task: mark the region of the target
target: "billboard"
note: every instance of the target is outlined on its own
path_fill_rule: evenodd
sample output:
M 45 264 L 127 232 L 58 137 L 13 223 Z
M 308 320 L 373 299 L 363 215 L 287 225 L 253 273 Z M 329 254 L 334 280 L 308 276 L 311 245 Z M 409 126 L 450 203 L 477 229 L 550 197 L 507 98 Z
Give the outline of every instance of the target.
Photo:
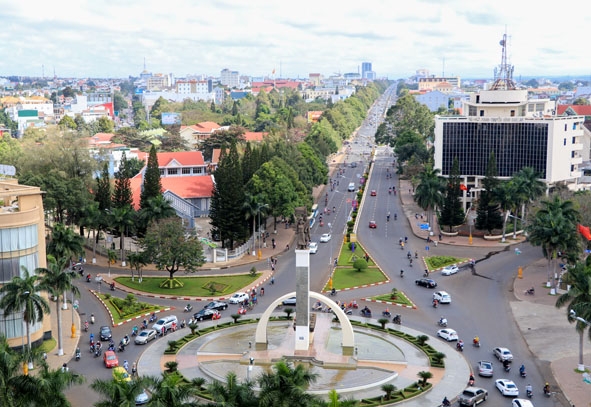
M 164 125 L 180 125 L 181 123 L 181 117 L 180 113 L 167 112 L 163 112 L 161 118 L 161 124 Z

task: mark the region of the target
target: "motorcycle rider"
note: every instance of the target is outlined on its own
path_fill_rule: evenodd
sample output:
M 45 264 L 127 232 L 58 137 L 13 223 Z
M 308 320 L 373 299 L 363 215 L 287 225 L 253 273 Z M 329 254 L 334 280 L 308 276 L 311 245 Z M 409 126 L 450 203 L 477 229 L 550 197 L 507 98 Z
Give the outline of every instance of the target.
M 477 346 L 479 346 L 480 342 L 479 336 L 475 336 L 473 340 L 473 344 Z
M 548 395 L 549 393 L 550 395 L 550 387 L 548 382 L 546 382 L 543 388 L 544 393 Z
M 186 303 L 188 304 L 185 307 L 185 311 L 188 312 L 192 309 L 192 307 L 190 303 Z
M 523 376 L 525 375 L 525 368 L 524 364 L 522 364 L 519 369 L 520 375 Z
M 89 326 L 89 322 L 86 320 L 84 323 L 85 330 L 87 333 Z
M 508 371 L 510 368 L 510 361 L 508 360 L 504 360 L 503 362 L 503 366 L 506 371 Z
M 451 406 L 451 405 L 450 401 L 446 398 L 448 397 L 444 397 L 443 401 L 442 402 L 442 406 L 447 407 Z
M 446 318 L 445 318 L 442 316 L 439 321 L 439 325 L 443 326 L 447 326 L 447 322 Z
M 526 395 L 531 396 L 533 393 L 533 389 L 532 385 L 528 383 L 528 385 L 526 387 Z
M 391 314 L 389 310 L 389 308 L 386 308 L 384 312 L 383 311 L 383 315 L 388 317 L 392 315 Z

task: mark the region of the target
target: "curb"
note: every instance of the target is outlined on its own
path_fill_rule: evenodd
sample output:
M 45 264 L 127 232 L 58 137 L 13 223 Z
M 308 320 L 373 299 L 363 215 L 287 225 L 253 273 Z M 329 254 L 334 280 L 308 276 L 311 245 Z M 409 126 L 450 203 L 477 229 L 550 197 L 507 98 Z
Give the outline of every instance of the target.
M 410 309 L 417 309 L 417 307 L 411 300 L 412 305 L 405 305 L 386 301 L 380 300 L 375 300 L 368 298 L 362 298 L 362 300 L 370 302 L 377 303 L 385 304 L 400 307 Z M 407 298 L 409 298 L 408 295 Z
M 115 324 L 113 316 L 110 310 L 95 290 L 89 290 L 98 300 L 103 306 L 107 312 L 111 320 L 111 326 L 115 327 L 116 326 L 120 326 L 131 321 L 147 317 L 151 315 L 152 313 L 148 313 L 137 316 L 123 321 Z M 174 309 L 173 307 L 167 307 L 162 309 L 156 310 L 153 313 L 156 314 L 161 312 L 165 312 Z

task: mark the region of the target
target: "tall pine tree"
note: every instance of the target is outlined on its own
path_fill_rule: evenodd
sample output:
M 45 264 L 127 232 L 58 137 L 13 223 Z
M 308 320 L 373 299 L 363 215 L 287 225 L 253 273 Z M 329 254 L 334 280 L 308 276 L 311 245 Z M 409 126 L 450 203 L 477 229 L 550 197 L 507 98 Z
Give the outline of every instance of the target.
M 500 206 L 496 201 L 495 196 L 499 181 L 496 177 L 497 175 L 497 167 L 494 152 L 491 152 L 487 168 L 486 175 L 482 182 L 484 189 L 480 194 L 478 202 L 477 215 L 475 227 L 480 230 L 485 230 L 491 235 L 493 230 L 502 228 L 503 222 L 500 210 Z
M 221 153 L 220 163 L 214 174 L 215 180 L 215 184 L 212 196 L 210 211 L 210 217 L 214 235 L 217 234 L 222 242 L 222 247 L 232 249 L 235 242 L 243 240 L 248 234 L 248 226 L 242 209 L 246 198 L 244 189 L 242 169 L 235 141 L 233 141 L 230 146 L 229 151 Z
M 158 163 L 156 147 L 153 144 L 150 150 L 147 164 L 144 176 L 142 191 L 140 197 L 140 209 L 146 208 L 148 200 L 149 200 L 162 194 L 162 188 Z
M 95 195 L 95 201 L 98 202 L 98 208 L 101 213 L 103 213 L 111 208 L 111 193 L 112 193 L 108 167 L 108 163 L 104 161 L 102 170 L 100 176 L 96 178 L 96 185 L 97 187 Z
M 451 233 L 454 226 L 457 226 L 462 224 L 464 220 L 464 212 L 460 198 L 461 194 L 460 183 L 460 171 L 458 158 L 455 156 L 452 166 L 446 189 L 446 193 L 442 207 L 440 218 L 440 224 L 443 226 L 448 226 Z
M 131 185 L 130 180 L 127 175 L 129 173 L 128 168 L 128 162 L 125 153 L 123 153 L 121 159 L 120 163 L 119 170 L 115 177 L 115 184 L 112 201 L 113 208 L 121 208 L 132 205 L 132 196 Z

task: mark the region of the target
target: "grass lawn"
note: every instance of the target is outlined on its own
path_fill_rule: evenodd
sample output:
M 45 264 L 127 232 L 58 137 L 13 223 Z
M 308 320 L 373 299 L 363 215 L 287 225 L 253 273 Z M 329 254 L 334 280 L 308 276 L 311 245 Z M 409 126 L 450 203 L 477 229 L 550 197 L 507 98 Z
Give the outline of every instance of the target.
M 135 281 L 131 281 L 131 277 L 120 277 L 116 278 L 117 284 L 147 293 L 178 296 L 206 297 L 226 295 L 240 290 L 251 285 L 262 273 L 256 273 L 253 277 L 249 273 L 236 275 L 205 276 L 185 277 L 175 277 L 178 281 L 182 282 L 183 287 L 171 289 L 160 287 L 160 283 L 168 277 L 144 277 L 141 284 L 136 277 Z M 219 290 L 212 294 L 208 287 L 213 283 Z
M 107 293 L 105 294 L 100 294 L 99 296 L 106 305 L 112 315 L 114 324 L 142 315 L 156 311 L 165 308 L 162 306 L 149 304 L 147 303 L 140 303 L 145 306 L 135 312 L 124 315 L 121 315 L 119 311 L 109 299 L 111 296 Z
M 449 256 L 429 256 L 424 258 L 426 264 L 429 270 L 433 270 L 444 267 L 454 264 L 460 264 L 466 262 L 470 260 L 469 258 L 460 258 Z
M 341 290 L 345 288 L 349 288 L 369 284 L 383 282 L 388 280 L 386 276 L 376 267 L 368 268 L 361 272 L 359 272 L 352 268 L 337 267 L 333 274 L 333 287 L 337 290 Z M 330 290 L 328 283 L 324 288 L 325 291 Z
M 407 306 L 413 306 L 413 304 L 404 293 L 398 291 L 395 299 L 392 299 L 392 295 L 390 293 L 371 297 L 369 299 L 378 301 L 382 301 L 392 303 L 399 304 Z
M 338 266 L 343 266 L 348 267 L 352 266 L 355 260 L 362 258 L 364 258 L 365 252 L 363 248 L 359 243 L 355 243 L 356 248 L 354 254 L 349 248 L 349 243 L 343 243 L 339 256 L 338 261 Z M 376 266 L 371 257 L 370 256 L 368 263 L 368 267 Z

